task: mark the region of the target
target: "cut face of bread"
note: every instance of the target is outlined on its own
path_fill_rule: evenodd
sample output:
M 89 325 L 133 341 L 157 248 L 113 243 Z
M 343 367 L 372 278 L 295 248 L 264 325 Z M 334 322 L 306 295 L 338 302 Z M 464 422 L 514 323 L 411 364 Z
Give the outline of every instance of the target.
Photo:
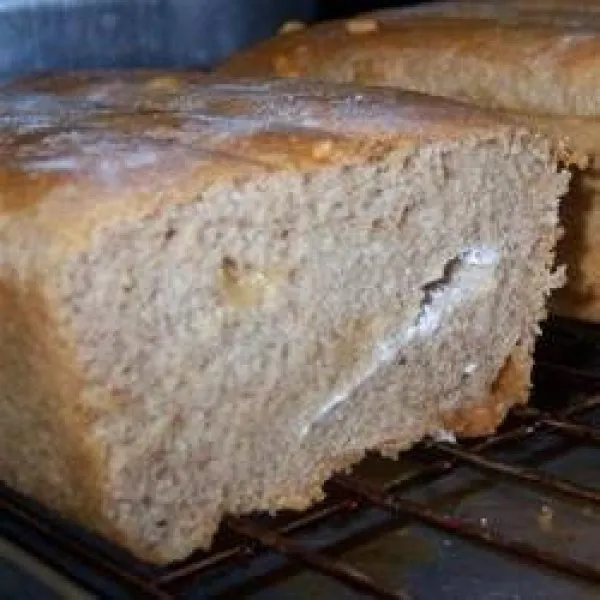
M 223 514 L 303 507 L 319 497 L 322 483 L 334 470 L 354 463 L 367 449 L 396 452 L 441 429 L 479 435 L 496 426 L 510 406 L 527 398 L 533 342 L 548 293 L 561 279 L 550 271 L 557 234 L 557 205 L 568 181 L 547 141 L 462 106 L 417 95 L 295 82 L 189 83 L 184 92 L 136 105 L 136 94 L 122 104 L 39 96 L 33 121 L 28 97 L 5 98 L 0 176 L 0 477 L 12 486 L 127 547 L 143 559 L 167 563 L 209 544 Z

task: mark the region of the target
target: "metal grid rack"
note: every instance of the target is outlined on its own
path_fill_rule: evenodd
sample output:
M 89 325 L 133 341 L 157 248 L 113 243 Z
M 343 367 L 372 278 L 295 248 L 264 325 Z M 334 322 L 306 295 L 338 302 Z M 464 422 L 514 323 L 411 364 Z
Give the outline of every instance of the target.
M 369 477 L 377 458 L 350 474 L 335 475 L 327 485 L 327 500 L 304 514 L 283 515 L 278 517 L 230 518 L 223 525 L 213 552 L 196 554 L 183 563 L 159 569 L 138 562 L 123 552 L 48 514 L 43 508 L 5 488 L 0 486 L 0 537 L 8 539 L 87 590 L 104 597 L 167 598 L 246 597 L 304 571 L 317 573 L 339 583 L 363 597 L 404 599 L 429 597 L 408 586 L 388 585 L 341 557 L 343 553 L 388 531 L 417 524 L 449 540 L 460 540 L 508 558 L 514 564 L 584 584 L 588 590 L 600 590 L 600 546 L 588 561 L 548 544 L 532 543 L 504 526 L 491 525 L 486 518 L 474 519 L 456 515 L 421 491 L 467 472 L 494 482 L 502 481 L 517 487 L 520 493 L 537 493 L 547 501 L 557 498 L 600 513 L 600 327 L 555 319 L 547 325 L 537 351 L 534 401 L 531 406 L 516 409 L 500 432 L 488 438 L 458 445 L 431 440 L 421 444 L 394 466 L 390 460 L 383 471 L 394 471 L 392 477 Z M 598 480 L 576 482 L 543 468 L 546 463 L 583 447 L 591 451 L 597 468 Z M 351 526 L 375 511 L 378 517 L 359 528 Z M 321 530 L 333 522 L 337 536 L 330 540 Z M 600 519 L 596 520 L 592 538 L 600 537 Z

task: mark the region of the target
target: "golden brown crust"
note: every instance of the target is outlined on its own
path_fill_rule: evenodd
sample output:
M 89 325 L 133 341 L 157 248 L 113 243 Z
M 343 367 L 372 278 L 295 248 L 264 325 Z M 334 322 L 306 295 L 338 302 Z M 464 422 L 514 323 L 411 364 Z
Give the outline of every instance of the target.
M 569 194 L 561 205 L 561 221 L 565 230 L 565 234 L 559 243 L 557 250 L 558 260 L 567 265 L 569 283 L 565 288 L 557 290 L 552 299 L 552 309 L 555 314 L 600 323 L 600 171 L 593 169 L 582 173 L 578 173 L 573 177 Z
M 0 331 L 0 365 L 1 413 L 12 425 L 11 435 L 0 435 L 0 472 L 4 481 L 24 493 L 29 494 L 50 507 L 58 506 L 69 516 L 81 522 L 97 525 L 104 522 L 98 490 L 98 478 L 102 476 L 101 461 L 95 456 L 94 445 L 86 435 L 89 430 L 84 423 L 88 417 L 75 400 L 71 403 L 63 402 L 64 398 L 78 399 L 82 385 L 80 373 L 75 367 L 76 361 L 66 340 L 58 336 L 55 313 L 44 291 L 33 283 L 24 288 L 15 282 L 3 279 L 0 283 L 0 312 L 3 322 Z M 37 472 L 40 460 L 44 462 L 46 476 L 49 482 L 60 481 L 61 485 L 39 485 Z M 28 438 L 36 433 L 45 436 L 42 443 L 29 443 L 25 454 L 21 448 Z M 14 456 L 22 456 L 18 464 L 9 458 Z
M 517 353 L 507 359 L 490 390 L 490 394 L 485 401 L 472 405 L 467 405 L 447 411 L 442 414 L 442 423 L 445 429 L 454 433 L 459 437 L 477 437 L 493 434 L 506 417 L 509 411 L 514 405 L 527 403 L 529 393 L 529 367 L 524 366 Z
M 4 217 L 17 217 L 23 227 L 63 238 L 75 246 L 85 242 L 94 226 L 157 210 L 166 204 L 183 202 L 220 180 L 243 180 L 253 173 L 348 164 L 372 160 L 388 148 L 408 148 L 428 139 L 450 139 L 498 130 L 504 125 L 496 118 L 458 104 L 390 90 L 358 90 L 354 87 L 334 87 L 325 84 L 282 81 L 198 81 L 198 75 L 172 75 L 170 85 L 157 85 L 155 79 L 123 83 L 106 78 L 86 86 L 60 86 L 57 93 L 41 92 L 23 93 L 27 86 L 4 93 L 0 103 L 0 206 Z M 21 234 L 21 229 L 0 226 L 0 238 Z M 54 84 L 38 80 L 34 89 L 54 89 Z
M 78 401 L 83 384 L 81 371 L 77 367 L 76 355 L 69 341 L 58 333 L 56 310 L 50 303 L 48 294 L 37 284 L 31 284 L 24 290 L 21 284 L 0 279 L 0 312 L 3 322 L 0 328 L 0 387 L 2 391 L 0 413 L 12 424 L 11 435 L 0 435 L 0 474 L 3 482 L 49 507 L 59 510 L 61 515 L 87 527 L 124 547 L 134 548 L 133 540 L 128 539 L 107 517 L 104 505 L 106 499 L 103 485 L 105 457 L 101 455 L 102 447 L 90 434 L 90 422 L 95 418 L 89 407 Z M 158 559 L 140 546 L 140 556 L 149 560 Z M 44 463 L 44 484 L 39 481 L 39 462 Z M 36 433 L 42 440 L 28 442 Z M 15 456 L 22 457 L 17 463 L 9 458 Z M 27 451 L 23 452 L 23 444 L 27 444 Z
M 485 100 L 486 105 L 518 110 L 533 110 L 537 112 L 595 114 L 600 107 L 600 100 L 596 99 L 596 83 L 600 75 L 600 31 L 537 25 L 533 23 L 501 23 L 493 19 L 463 19 L 414 17 L 400 19 L 371 16 L 361 18 L 370 22 L 370 28 L 363 24 L 361 33 L 357 33 L 352 20 L 323 23 L 308 29 L 269 40 L 248 51 L 236 55 L 218 70 L 225 76 L 243 76 L 315 77 L 327 80 L 368 84 L 401 84 L 405 87 L 457 98 Z M 479 80 L 478 90 L 461 91 L 466 76 Z M 527 87 L 509 84 L 516 81 L 528 81 Z M 431 58 L 435 56 L 436 73 L 431 73 Z

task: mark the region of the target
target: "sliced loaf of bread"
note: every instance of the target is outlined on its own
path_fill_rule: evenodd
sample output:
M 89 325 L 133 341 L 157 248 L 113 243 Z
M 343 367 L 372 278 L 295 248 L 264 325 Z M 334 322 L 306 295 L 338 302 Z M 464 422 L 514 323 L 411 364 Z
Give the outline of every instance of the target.
M 209 544 L 223 515 L 306 506 L 320 497 L 322 483 L 334 471 L 356 462 L 368 449 L 394 453 L 439 430 L 478 435 L 495 428 L 511 405 L 527 400 L 533 346 L 547 295 L 562 277 L 551 269 L 557 234 L 557 204 L 568 185 L 568 172 L 559 172 L 557 153 L 544 138 L 457 103 L 408 93 L 293 81 L 191 81 L 180 75 L 176 85 L 148 87 L 148 81 L 129 82 L 102 95 L 102 81 L 53 95 L 51 88 L 2 95 L 0 115 L 0 479 L 150 561 L 169 562 Z

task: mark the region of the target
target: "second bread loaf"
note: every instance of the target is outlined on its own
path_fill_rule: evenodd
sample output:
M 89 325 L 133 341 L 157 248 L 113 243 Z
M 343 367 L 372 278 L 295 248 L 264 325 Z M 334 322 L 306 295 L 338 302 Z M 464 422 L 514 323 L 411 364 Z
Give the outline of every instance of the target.
M 600 84 L 600 30 L 580 29 L 564 23 L 566 16 L 548 15 L 539 10 L 527 23 L 515 23 L 516 12 L 511 19 L 441 18 L 430 15 L 420 18 L 401 11 L 386 11 L 380 15 L 369 15 L 345 21 L 324 23 L 301 31 L 284 34 L 235 56 L 220 68 L 221 73 L 235 76 L 264 75 L 284 77 L 307 77 L 339 82 L 392 86 L 453 98 L 502 111 L 515 122 L 537 127 L 548 134 L 569 137 L 573 146 L 592 159 L 588 170 L 576 178 L 570 195 L 564 204 L 566 234 L 560 248 L 560 260 L 568 264 L 569 281 L 568 286 L 553 298 L 553 310 L 559 314 L 600 322 Z

